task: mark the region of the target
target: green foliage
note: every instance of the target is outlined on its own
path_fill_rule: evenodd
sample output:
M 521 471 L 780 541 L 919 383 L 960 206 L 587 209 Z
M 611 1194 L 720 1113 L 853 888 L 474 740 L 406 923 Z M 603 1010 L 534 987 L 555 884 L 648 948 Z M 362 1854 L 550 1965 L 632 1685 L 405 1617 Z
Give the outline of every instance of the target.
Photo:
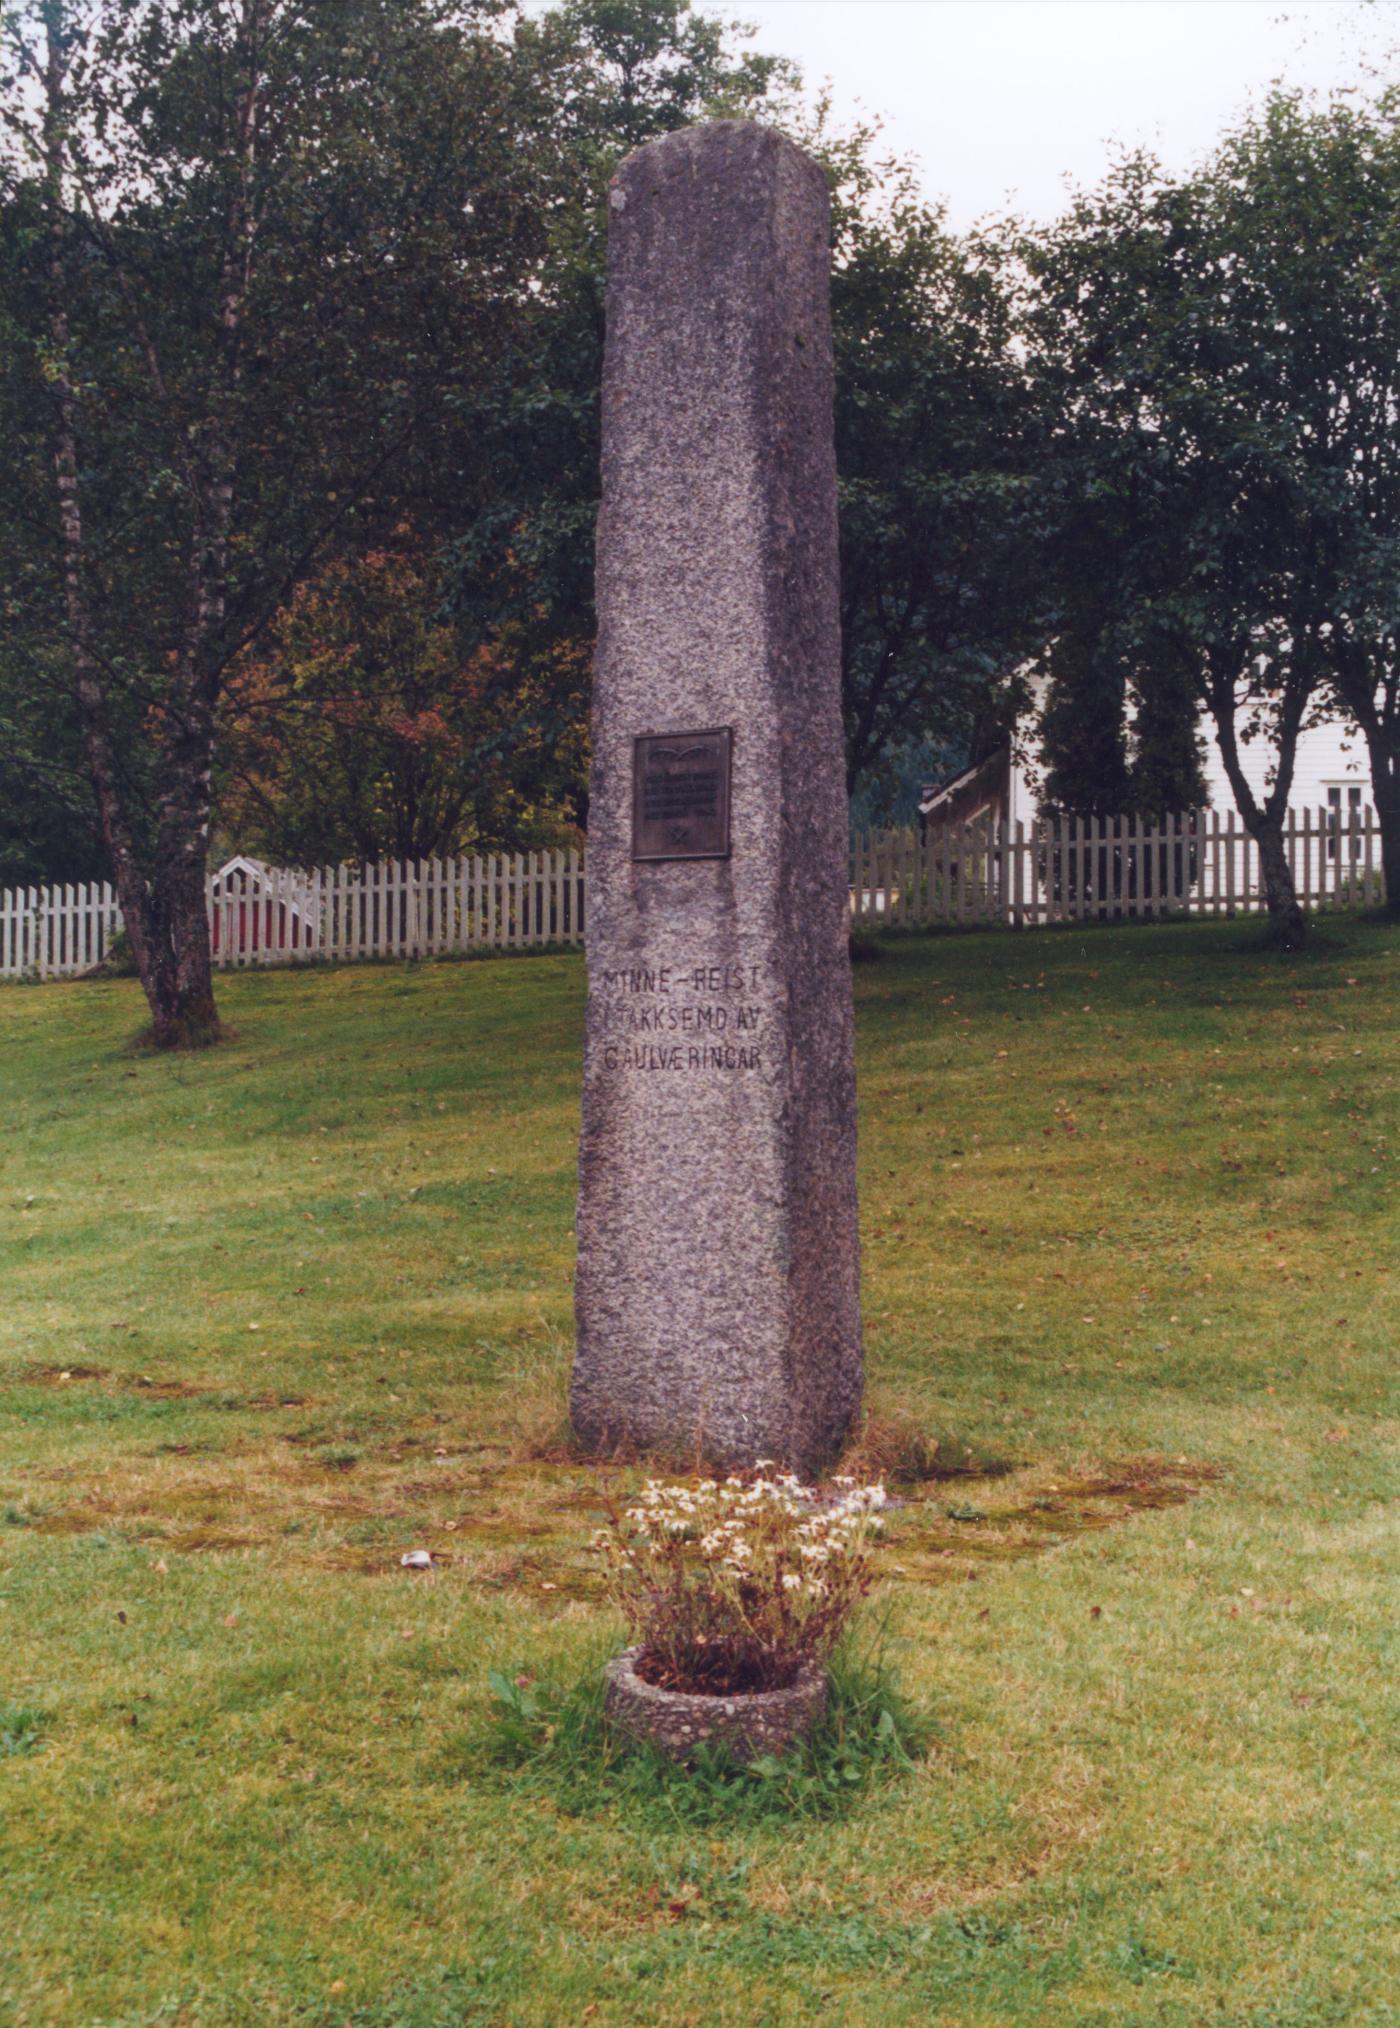
M 833 290 L 843 582 L 843 688 L 850 779 L 885 789 L 899 750 L 930 738 L 964 746 L 1010 710 L 1004 678 L 1036 639 L 1037 581 L 1029 568 L 1036 413 L 1014 351 L 1000 247 L 959 242 L 920 194 L 912 167 L 886 157 L 874 127 L 834 132 L 825 105 L 804 109 L 792 66 L 743 51 L 733 32 L 675 0 L 603 0 L 551 10 L 520 36 L 544 71 L 570 88 L 559 124 L 572 164 L 573 188 L 559 196 L 526 339 L 503 356 L 496 378 L 461 388 L 452 406 L 464 440 L 486 450 L 498 490 L 451 538 L 455 604 L 481 641 L 508 614 L 518 657 L 592 641 L 592 535 L 597 505 L 607 181 L 622 154 L 642 141 L 703 116 L 760 117 L 787 130 L 824 163 L 833 192 Z M 561 695 L 553 722 L 565 728 L 587 699 Z
M 1009 723 L 1020 697 L 1009 678 L 1043 636 L 1045 602 L 1035 561 L 1041 504 L 1034 478 L 1042 437 L 1038 399 L 1016 353 L 1004 243 L 991 235 L 958 239 L 947 230 L 941 209 L 922 198 L 912 165 L 883 157 L 874 128 L 833 136 L 820 120 L 802 138 L 824 162 L 832 186 L 834 257 L 832 309 L 836 360 L 836 430 L 840 505 L 843 686 L 848 782 L 882 784 L 910 743 L 935 739 L 982 752 Z
M 739 48 L 755 32 L 745 25 L 703 13 L 688 0 L 567 0 L 545 13 L 540 23 L 538 47 L 545 61 L 567 67 L 572 83 L 565 114 L 577 139 L 614 161 L 647 141 L 703 118 L 752 117 L 757 108 L 778 112 L 797 83 L 797 72 L 786 59 Z
M 548 107 L 551 145 L 557 151 L 541 221 L 544 238 L 519 323 L 481 371 L 459 374 L 442 408 L 451 463 L 490 476 L 487 487 L 452 494 L 432 530 L 445 544 L 453 607 L 469 648 L 509 642 L 485 697 L 517 710 L 525 736 L 577 750 L 589 700 L 577 668 L 588 661 L 594 633 L 593 546 L 598 499 L 599 429 L 608 180 L 622 156 L 646 140 L 708 116 L 781 118 L 795 80 L 791 65 L 740 48 L 746 32 L 693 9 L 687 0 L 575 0 L 517 22 L 512 49 Z M 487 763 L 517 764 L 513 741 L 504 728 L 485 748 Z M 586 800 L 578 794 L 575 813 L 586 819 Z
M 63 152 L 59 171 L 36 171 L 35 94 L 15 81 L 44 45 L 33 14 L 17 15 L 12 70 L 0 82 L 11 143 L 1 155 L 0 418 L 12 482 L 0 514 L 0 603 L 7 640 L 0 663 L 0 717 L 9 684 L 61 729 L 75 686 L 75 624 L 57 537 L 52 448 L 60 425 L 75 437 L 81 529 L 82 655 L 97 697 L 85 711 L 85 738 L 109 742 L 116 807 L 140 874 L 123 899 L 152 895 L 151 938 L 178 906 L 171 869 L 202 855 L 214 706 L 230 667 L 327 554 L 365 551 L 413 505 L 428 522 L 448 496 L 468 510 L 493 488 L 489 467 L 439 427 L 449 394 L 489 377 L 520 334 L 563 162 L 539 73 L 500 30 L 498 7 L 467 0 L 329 0 L 228 9 L 215 0 L 106 0 L 74 17 L 49 8 L 70 61 L 57 121 Z M 255 152 L 243 162 L 237 105 L 250 60 L 260 65 Z M 52 199 L 64 229 L 57 260 L 42 218 Z M 65 407 L 56 397 L 60 365 L 72 392 Z M 55 306 L 67 321 L 56 353 Z
M 1052 676 L 1041 719 L 1042 749 L 1046 769 L 1042 801 L 1047 813 L 1065 812 L 1114 817 L 1130 808 L 1131 790 L 1126 738 L 1127 676 L 1120 662 L 1068 631 L 1058 637 L 1051 655 Z
M 608 177 L 625 151 L 705 116 L 763 117 L 787 128 L 823 160 L 832 184 L 848 773 L 886 800 L 910 745 L 984 743 L 1011 707 L 1004 679 L 1037 634 L 1039 604 L 1028 560 L 1038 498 L 1029 482 L 1039 429 L 1009 320 L 1002 246 L 957 241 L 871 127 L 835 133 L 825 107 L 804 108 L 792 65 L 745 48 L 746 32 L 677 0 L 582 0 L 507 21 L 467 0 L 327 0 L 279 15 L 260 116 L 255 252 L 228 396 L 220 396 L 219 284 L 228 231 L 227 22 L 211 0 L 106 3 L 71 75 L 75 195 L 71 330 L 97 654 L 134 838 L 148 852 L 162 805 L 171 641 L 181 639 L 201 470 L 189 444 L 230 447 L 234 462 L 223 604 L 202 653 L 201 689 L 239 691 L 219 724 L 225 826 L 280 857 L 435 851 L 455 828 L 504 846 L 539 842 L 540 817 L 582 821 Z M 464 811 L 458 787 L 404 790 L 424 752 L 366 757 L 306 676 L 309 658 L 279 639 L 302 587 L 363 563 L 406 521 L 425 550 L 424 583 L 443 572 L 461 663 L 482 676 L 463 750 L 492 808 Z M 38 650 L 62 639 L 61 583 L 38 531 L 53 523 L 44 260 L 35 186 L 17 155 L 0 200 L 9 258 L 0 310 L 14 341 L 0 370 L 0 396 L 20 484 L 0 516 L 0 582 L 21 695 L 49 720 L 68 680 L 61 649 L 45 675 Z M 250 669 L 277 672 L 244 710 Z
M 862 1652 L 849 1639 L 831 1660 L 829 1707 L 821 1723 L 784 1755 L 741 1765 L 725 1749 L 702 1742 L 692 1764 L 683 1768 L 651 1746 L 630 1740 L 609 1726 L 603 1709 L 603 1648 L 593 1651 L 580 1675 L 563 1682 L 525 1670 L 492 1672 L 490 1728 L 481 1741 L 464 1749 L 464 1768 L 493 1768 L 521 1793 L 548 1797 L 572 1815 L 624 1810 L 635 1822 L 700 1829 L 842 1816 L 876 1789 L 912 1771 L 927 1749 L 929 1730 L 900 1693 L 879 1646 Z
M 136 967 L 129 937 L 124 930 L 119 930 L 111 939 L 107 947 L 102 966 L 102 974 L 107 977 L 135 977 Z
M 1107 732 L 1096 735 L 1097 757 L 1059 752 L 1057 762 L 1099 780 L 1101 797 L 1150 809 L 1192 782 L 1185 704 L 1189 693 L 1212 712 L 1235 799 L 1260 844 L 1276 929 L 1288 939 L 1302 934 L 1285 869 L 1271 847 L 1290 797 L 1297 735 L 1312 713 L 1345 704 L 1370 741 L 1379 808 L 1400 730 L 1394 683 L 1400 469 L 1394 420 L 1400 400 L 1396 318 L 1400 103 L 1394 92 L 1322 105 L 1279 90 L 1231 131 L 1201 170 L 1174 182 L 1146 155 L 1124 159 L 1096 192 L 1079 195 L 1062 221 L 1020 241 L 1031 285 L 1024 324 L 1043 398 L 1059 419 L 1045 476 L 1056 607 L 1052 669 L 1083 703 L 1064 707 L 1083 731 L 1105 710 L 1114 729 L 1124 724 L 1117 696 L 1127 681 L 1137 691 L 1147 756 L 1139 789 L 1124 782 L 1125 757 Z M 1277 763 L 1258 796 L 1243 774 L 1240 750 L 1259 738 L 1271 742 Z M 1400 876 L 1400 799 L 1394 800 L 1394 856 Z
M 539 688 L 506 637 L 468 655 L 460 628 L 442 609 L 442 573 L 407 523 L 359 557 L 336 556 L 300 587 L 267 627 L 258 649 L 239 659 L 226 694 L 221 725 L 221 826 L 228 841 L 283 864 L 328 864 L 344 860 L 411 859 L 551 844 L 573 836 L 568 819 L 581 801 L 586 742 L 582 735 L 545 741 L 538 729 Z M 554 694 L 578 694 L 584 677 L 578 665 L 552 670 Z
M 1137 663 L 1115 650 L 1109 627 L 1087 636 L 1067 626 L 1058 634 L 1046 657 L 1050 680 L 1040 721 L 1045 769 L 1042 804 L 1048 815 L 1061 812 L 1108 818 L 1137 814 L 1147 819 L 1206 806 L 1211 798 L 1205 778 L 1197 686 L 1189 658 L 1165 653 L 1161 637 L 1144 641 Z
M 1131 729 L 1131 808 L 1152 822 L 1159 821 L 1165 814 L 1206 807 L 1211 799 L 1204 773 L 1204 746 L 1200 730 L 1198 688 L 1191 659 L 1179 646 L 1159 637 L 1147 643 L 1132 684 L 1137 706 Z
M 48 1714 L 32 1707 L 10 1704 L 0 1704 L 0 1760 L 34 1754 L 42 1749 L 48 1722 Z

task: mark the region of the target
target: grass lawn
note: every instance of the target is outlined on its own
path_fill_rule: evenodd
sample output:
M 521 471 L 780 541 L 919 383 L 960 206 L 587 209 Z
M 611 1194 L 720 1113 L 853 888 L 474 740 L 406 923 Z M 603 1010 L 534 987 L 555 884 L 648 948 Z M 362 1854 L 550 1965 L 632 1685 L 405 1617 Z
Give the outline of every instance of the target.
M 585 1553 L 596 1480 L 558 1441 L 570 1342 L 571 1225 L 583 971 L 577 956 L 226 978 L 220 997 L 237 1039 L 199 1059 L 127 1054 L 139 998 L 124 982 L 0 989 L 0 2013 L 11 2024 L 673 2024 L 1200 2024 L 1279 2028 L 1400 2021 L 1400 1536 L 1396 1350 L 1400 929 L 1335 919 L 1302 960 L 1262 956 L 1253 924 L 907 938 L 858 973 L 870 1457 L 965 1475 L 919 1477 L 892 1518 L 872 1620 L 924 1731 L 920 1757 L 830 1815 L 688 1816 L 666 1788 L 571 1782 L 499 1760 L 490 1672 L 569 1681 L 617 1643 Z M 452 1559 L 425 1577 L 398 1568 L 417 1545 Z

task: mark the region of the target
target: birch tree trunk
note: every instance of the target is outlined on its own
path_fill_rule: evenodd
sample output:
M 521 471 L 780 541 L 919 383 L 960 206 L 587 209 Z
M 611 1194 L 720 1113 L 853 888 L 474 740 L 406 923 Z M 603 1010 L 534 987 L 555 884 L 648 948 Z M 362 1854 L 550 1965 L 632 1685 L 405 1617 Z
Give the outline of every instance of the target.
M 1314 685 L 1305 664 L 1285 681 L 1274 723 L 1277 739 L 1277 762 L 1274 783 L 1263 801 L 1256 797 L 1242 767 L 1237 724 L 1236 682 L 1249 667 L 1250 651 L 1248 640 L 1208 652 L 1207 702 L 1215 722 L 1221 756 L 1235 801 L 1247 831 L 1257 844 L 1271 943 L 1285 951 L 1300 950 L 1307 940 L 1308 924 L 1299 902 L 1282 834 L 1293 780 L 1298 734 Z
M 1391 920 L 1400 920 L 1400 683 L 1392 654 L 1369 652 L 1360 644 L 1344 640 L 1339 632 L 1333 644 L 1332 682 L 1337 695 L 1363 734 L 1367 748 L 1373 803 L 1380 831 L 1381 857 L 1385 886 L 1385 913 Z
M 1368 747 L 1373 801 L 1380 832 L 1381 858 L 1385 887 L 1385 913 L 1390 920 L 1400 920 L 1400 753 L 1393 738 L 1387 739 L 1382 729 L 1363 724 Z
M 234 45 L 232 151 L 216 314 L 217 335 L 202 414 L 191 429 L 170 418 L 189 447 L 182 475 L 188 530 L 184 621 L 161 709 L 157 753 L 159 790 L 153 839 L 138 841 L 112 739 L 106 669 L 95 652 L 80 472 L 81 407 L 70 316 L 72 185 L 88 199 L 87 225 L 109 259 L 157 404 L 169 404 L 157 346 L 142 320 L 138 289 L 79 174 L 69 165 L 69 70 L 74 31 L 66 0 L 44 0 L 44 138 L 55 472 L 68 643 L 89 768 L 117 891 L 158 1047 L 200 1047 L 219 1039 L 206 895 L 215 714 L 222 678 L 221 632 L 226 610 L 229 530 L 233 511 L 240 342 L 257 232 L 254 186 L 262 63 L 275 0 L 240 0 Z

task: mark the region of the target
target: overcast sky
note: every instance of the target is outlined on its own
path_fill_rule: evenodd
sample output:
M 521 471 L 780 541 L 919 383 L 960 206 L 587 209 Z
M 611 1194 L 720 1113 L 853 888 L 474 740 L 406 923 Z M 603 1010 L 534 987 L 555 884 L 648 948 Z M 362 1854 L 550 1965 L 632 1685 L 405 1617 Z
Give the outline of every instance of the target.
M 1400 42 L 1400 9 L 1393 0 L 1308 0 L 1290 6 L 1285 0 L 730 0 L 714 5 L 705 10 L 758 25 L 757 47 L 798 59 L 811 86 L 830 78 L 836 115 L 879 114 L 896 149 L 920 158 L 927 195 L 947 199 L 955 228 L 1006 207 L 1044 219 L 1063 209 L 1066 171 L 1080 183 L 1097 181 L 1116 143 L 1152 145 L 1172 169 L 1186 169 L 1250 100 L 1274 80 L 1325 88 L 1362 81 L 1364 59 Z

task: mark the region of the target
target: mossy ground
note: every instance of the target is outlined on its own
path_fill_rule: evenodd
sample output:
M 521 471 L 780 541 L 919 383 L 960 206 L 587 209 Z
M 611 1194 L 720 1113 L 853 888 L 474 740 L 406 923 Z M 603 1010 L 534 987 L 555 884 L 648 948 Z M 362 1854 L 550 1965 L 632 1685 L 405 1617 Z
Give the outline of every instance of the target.
M 642 2023 L 1244 2024 L 1266 2028 L 1400 2021 L 1400 1654 L 1396 1338 L 1400 930 L 1337 919 L 1302 959 L 1267 957 L 1249 924 L 904 939 L 858 970 L 865 1287 L 872 1412 L 863 1458 L 903 1476 L 879 1596 L 890 1660 L 930 1742 L 917 1768 L 864 1791 L 842 1816 L 693 1829 L 614 1799 L 590 1809 L 482 1762 L 491 1673 L 575 1672 L 611 1638 L 585 1549 L 595 1485 L 564 1439 L 582 965 L 576 956 L 226 978 L 219 995 L 235 1039 L 195 1058 L 132 1053 L 139 998 L 126 982 L 0 990 L 0 2022 L 22 2024 Z M 426 1578 L 398 1566 L 420 1544 L 445 1560 Z

